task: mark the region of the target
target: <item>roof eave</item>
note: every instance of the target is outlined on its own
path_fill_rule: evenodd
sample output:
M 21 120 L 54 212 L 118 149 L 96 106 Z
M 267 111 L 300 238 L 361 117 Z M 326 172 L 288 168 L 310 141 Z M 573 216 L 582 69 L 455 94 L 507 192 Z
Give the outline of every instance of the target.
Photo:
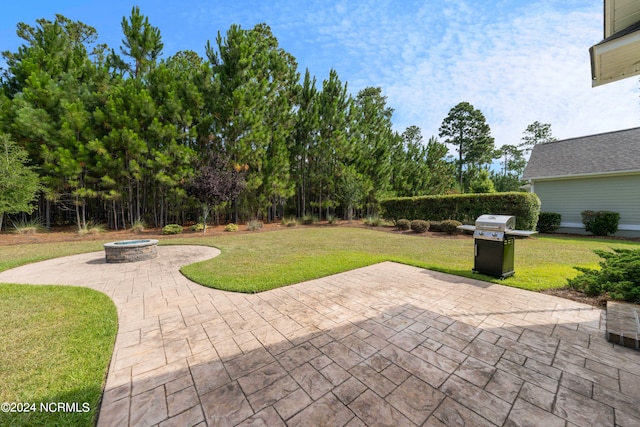
M 589 49 L 591 65 L 592 83 L 592 88 L 623 79 L 629 77 L 640 74 L 640 60 L 637 55 L 630 55 L 626 52 L 635 52 L 640 51 L 640 29 L 621 36 L 616 36 L 605 40 L 593 46 Z
M 529 181 L 554 180 L 567 179 L 573 179 L 593 177 L 605 177 L 609 176 L 632 175 L 640 175 L 640 170 L 626 170 L 622 171 L 617 171 L 601 172 L 566 175 L 542 176 L 525 176 L 523 175 L 522 179 Z

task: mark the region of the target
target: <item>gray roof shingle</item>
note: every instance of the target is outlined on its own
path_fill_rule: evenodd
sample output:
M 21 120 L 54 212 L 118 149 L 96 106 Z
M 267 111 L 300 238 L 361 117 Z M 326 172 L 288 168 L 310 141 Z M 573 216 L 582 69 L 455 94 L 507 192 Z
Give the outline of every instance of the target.
M 535 146 L 523 174 L 523 179 L 529 179 L 611 173 L 627 171 L 635 171 L 640 172 L 640 127 L 630 129 L 539 144 Z

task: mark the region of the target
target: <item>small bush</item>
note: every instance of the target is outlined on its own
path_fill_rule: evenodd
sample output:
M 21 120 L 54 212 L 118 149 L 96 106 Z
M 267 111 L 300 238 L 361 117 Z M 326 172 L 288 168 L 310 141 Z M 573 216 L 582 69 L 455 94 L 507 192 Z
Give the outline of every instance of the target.
M 439 223 L 439 230 L 440 232 L 444 232 L 451 235 L 456 234 L 460 231 L 457 227 L 461 225 L 462 225 L 462 223 L 458 221 L 454 220 L 444 220 Z
M 140 233 L 145 231 L 146 225 L 144 221 L 142 220 L 137 220 L 139 221 L 134 221 L 131 228 L 131 231 L 135 233 Z
M 561 214 L 552 212 L 541 212 L 539 216 L 538 223 L 536 228 L 538 232 L 545 233 L 552 233 L 556 231 L 559 227 L 561 222 Z
M 230 223 L 225 226 L 224 231 L 229 232 L 233 232 L 238 231 L 239 227 L 234 223 Z
M 328 214 L 327 219 L 328 224 L 335 225 L 339 224 L 340 223 L 340 219 L 337 216 L 333 215 L 329 215 Z
M 104 224 L 91 221 L 89 221 L 86 225 L 79 228 L 78 233 L 78 234 L 83 235 L 89 234 L 93 235 L 105 232 L 106 228 Z
M 424 233 L 428 231 L 431 224 L 427 221 L 421 220 L 414 220 L 410 222 L 410 229 L 417 233 Z
M 383 219 L 376 215 L 370 215 L 372 216 L 368 216 L 364 221 L 364 224 L 367 226 L 374 227 L 378 227 L 382 225 Z
M 409 220 L 405 219 L 400 219 L 396 221 L 396 228 L 398 228 L 400 230 L 409 230 L 411 227 L 411 223 Z
M 162 231 L 163 235 L 180 234 L 183 232 L 183 228 L 181 225 L 175 224 L 166 224 L 162 229 Z
M 582 221 L 585 226 L 585 230 L 597 236 L 605 236 L 617 232 L 620 218 L 620 214 L 616 212 L 606 211 L 596 211 L 586 210 L 581 213 L 582 217 Z
M 613 252 L 595 250 L 594 252 L 604 260 L 600 262 L 600 270 L 577 267 L 573 267 L 582 273 L 573 279 L 568 280 L 568 285 L 573 288 L 590 296 L 595 296 L 608 292 L 611 298 L 640 304 L 640 249 L 613 249 Z
M 260 221 L 256 220 L 252 220 L 247 223 L 247 229 L 250 231 L 255 231 L 260 229 L 263 228 L 263 223 Z
M 316 216 L 312 215 L 304 215 L 301 220 L 303 225 L 311 225 L 318 221 L 318 219 Z
M 199 223 L 192 225 L 190 228 L 191 231 L 203 231 L 204 229 L 204 224 L 202 223 Z
M 31 234 L 40 233 L 46 231 L 43 221 L 39 217 L 31 220 L 22 220 L 13 222 L 14 233 L 21 234 Z
M 298 225 L 297 219 L 295 217 L 291 217 L 285 218 L 283 217 L 281 221 L 281 224 L 284 226 L 290 227 L 294 227 Z

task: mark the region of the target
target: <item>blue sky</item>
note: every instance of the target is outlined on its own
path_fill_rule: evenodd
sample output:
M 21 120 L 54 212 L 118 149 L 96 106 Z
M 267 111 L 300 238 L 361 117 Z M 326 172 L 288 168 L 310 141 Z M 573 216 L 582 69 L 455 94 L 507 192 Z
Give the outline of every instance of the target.
M 15 51 L 21 42 L 14 33 L 18 22 L 34 24 L 37 18 L 53 19 L 56 12 L 98 29 L 99 41 L 117 49 L 122 38 L 120 24 L 123 16 L 129 16 L 132 6 L 138 5 L 153 25 L 161 28 L 165 57 L 181 50 L 191 49 L 203 55 L 207 39 L 214 43 L 219 30 L 223 35 L 234 22 L 246 29 L 264 21 L 271 27 L 281 46 L 296 57 L 301 74 L 307 67 L 321 82 L 334 67 L 343 81 L 347 81 L 352 94 L 367 86 L 380 86 L 394 111 L 394 128 L 400 132 L 410 125 L 420 126 L 425 137 L 438 134 L 438 128 L 450 109 L 460 101 L 468 101 L 485 114 L 498 146 L 519 143 L 526 126 L 536 120 L 551 124 L 554 136 L 562 139 L 640 126 L 640 84 L 637 77 L 591 89 L 588 48 L 601 40 L 603 31 L 602 0 L 478 0 L 474 1 L 420 0 L 323 0 L 319 1 L 279 0 L 262 1 L 242 0 L 121 1 L 117 0 L 24 0 L 4 5 L 0 21 L 0 50 Z

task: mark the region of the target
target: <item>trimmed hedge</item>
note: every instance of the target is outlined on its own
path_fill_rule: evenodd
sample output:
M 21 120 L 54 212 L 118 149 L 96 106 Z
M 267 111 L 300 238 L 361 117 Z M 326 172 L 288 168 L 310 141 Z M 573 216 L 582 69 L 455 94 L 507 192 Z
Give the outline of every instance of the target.
M 552 212 L 540 212 L 539 218 L 536 229 L 542 233 L 552 233 L 556 231 L 560 227 L 561 219 L 561 214 Z
M 477 217 L 484 214 L 511 215 L 516 216 L 516 228 L 524 230 L 534 230 L 537 223 L 540 210 L 540 200 L 534 193 L 516 192 L 504 192 L 506 193 L 445 195 L 393 198 L 380 201 L 384 217 L 391 220 L 396 220 L 402 218 L 411 219 L 426 219 L 436 221 L 451 219 L 466 223 L 474 223 Z

